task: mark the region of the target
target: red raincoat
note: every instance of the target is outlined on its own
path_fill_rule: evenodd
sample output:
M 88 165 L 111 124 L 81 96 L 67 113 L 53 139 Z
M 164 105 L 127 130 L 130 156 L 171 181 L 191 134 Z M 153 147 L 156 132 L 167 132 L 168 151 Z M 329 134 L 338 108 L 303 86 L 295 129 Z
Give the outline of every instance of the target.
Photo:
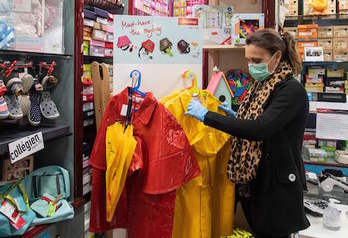
M 137 145 L 129 170 L 129 175 L 116 209 L 112 223 L 106 222 L 105 192 L 105 172 L 106 168 L 105 153 L 105 139 L 107 127 L 117 121 L 125 119 L 120 115 L 122 105 L 128 103 L 128 90 L 126 89 L 119 94 L 111 98 L 104 114 L 101 125 L 98 131 L 92 153 L 90 157 L 90 162 L 93 167 L 92 182 L 92 190 L 90 224 L 90 232 L 101 232 L 115 228 L 127 228 L 129 237 L 155 238 L 159 237 L 164 238 L 171 237 L 173 222 L 175 202 L 175 190 L 201 173 L 197 162 L 194 158 L 191 147 L 183 130 L 171 113 L 158 103 L 151 93 L 147 94 L 135 115 L 133 122 L 134 128 L 133 132 Z

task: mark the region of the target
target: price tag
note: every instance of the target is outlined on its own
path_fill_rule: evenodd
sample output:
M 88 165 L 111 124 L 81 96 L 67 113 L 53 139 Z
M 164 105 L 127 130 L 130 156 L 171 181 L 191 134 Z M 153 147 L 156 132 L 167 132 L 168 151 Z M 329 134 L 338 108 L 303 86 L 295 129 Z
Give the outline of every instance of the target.
M 15 141 L 8 144 L 9 149 L 9 153 L 11 161 L 11 163 L 14 163 L 34 153 L 43 149 L 44 149 L 44 143 L 43 139 L 42 132 L 38 132 L 38 133 L 33 134 Z
M 127 104 L 123 104 L 122 106 L 120 115 L 122 116 L 126 116 L 127 112 L 128 105 Z

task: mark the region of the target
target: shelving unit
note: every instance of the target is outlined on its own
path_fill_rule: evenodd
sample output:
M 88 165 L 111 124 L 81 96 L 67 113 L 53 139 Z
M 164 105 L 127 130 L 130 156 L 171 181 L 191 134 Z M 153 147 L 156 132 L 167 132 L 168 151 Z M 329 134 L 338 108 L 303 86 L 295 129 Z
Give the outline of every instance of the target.
M 244 46 L 240 46 L 224 45 L 204 45 L 203 48 L 205 50 L 244 50 L 245 48 Z

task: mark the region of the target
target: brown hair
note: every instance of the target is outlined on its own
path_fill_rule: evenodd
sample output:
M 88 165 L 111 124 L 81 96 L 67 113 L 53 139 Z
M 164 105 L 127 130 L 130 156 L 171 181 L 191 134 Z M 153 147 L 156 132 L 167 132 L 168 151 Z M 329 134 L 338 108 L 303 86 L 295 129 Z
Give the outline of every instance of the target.
M 295 42 L 294 38 L 287 32 L 282 33 L 281 35 L 273 29 L 263 29 L 257 31 L 246 39 L 246 44 L 249 45 L 251 44 L 261 48 L 265 49 L 272 55 L 278 51 L 282 51 L 282 61 L 288 62 L 292 68 L 294 74 L 297 75 L 301 70 L 301 63 L 296 49 Z

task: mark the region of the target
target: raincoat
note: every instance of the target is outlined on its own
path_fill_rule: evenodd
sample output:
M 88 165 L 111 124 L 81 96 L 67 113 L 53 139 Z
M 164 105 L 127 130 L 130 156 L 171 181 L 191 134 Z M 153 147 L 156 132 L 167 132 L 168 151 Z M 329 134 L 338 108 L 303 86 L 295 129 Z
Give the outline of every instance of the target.
M 118 121 L 125 120 L 120 114 L 122 106 L 128 102 L 128 88 L 110 99 L 101 123 L 90 158 L 90 162 L 93 168 L 90 225 L 90 232 L 101 232 L 115 228 L 127 228 L 129 237 L 155 238 L 159 237 L 164 238 L 171 237 L 173 222 L 175 202 L 175 190 L 200 174 L 199 166 L 193 155 L 193 151 L 183 129 L 172 114 L 162 105 L 158 103 L 151 93 L 147 93 L 143 101 L 135 114 L 133 121 L 133 135 L 137 143 L 129 169 L 125 185 L 116 208 L 115 215 L 110 223 L 106 221 L 105 190 L 106 152 L 106 132 L 108 127 Z
M 233 209 L 233 200 L 222 199 L 220 195 L 214 195 L 214 192 L 234 194 L 234 186 L 227 181 L 220 184 L 216 182 L 221 182 L 221 178 L 215 174 L 219 171 L 226 173 L 226 167 L 222 169 L 219 163 L 217 170 L 216 163 L 218 153 L 229 139 L 229 135 L 207 126 L 195 119 L 184 115 L 188 105 L 192 98 L 192 90 L 185 90 L 181 92 L 177 91 L 159 101 L 172 113 L 183 128 L 189 141 L 193 148 L 195 157 L 199 164 L 202 174 L 182 187 L 177 190 L 175 206 L 173 234 L 172 238 L 212 238 L 212 229 L 217 233 L 225 233 L 222 231 L 231 231 L 228 234 L 232 232 L 234 210 L 223 210 L 226 208 L 231 209 L 227 204 L 231 204 Z M 205 107 L 211 111 L 217 112 L 220 103 L 212 94 L 205 90 L 200 91 L 200 100 Z M 224 223 L 213 229 L 216 224 L 211 221 L 217 217 L 221 217 Z M 212 205 L 217 199 L 223 204 L 219 207 Z

